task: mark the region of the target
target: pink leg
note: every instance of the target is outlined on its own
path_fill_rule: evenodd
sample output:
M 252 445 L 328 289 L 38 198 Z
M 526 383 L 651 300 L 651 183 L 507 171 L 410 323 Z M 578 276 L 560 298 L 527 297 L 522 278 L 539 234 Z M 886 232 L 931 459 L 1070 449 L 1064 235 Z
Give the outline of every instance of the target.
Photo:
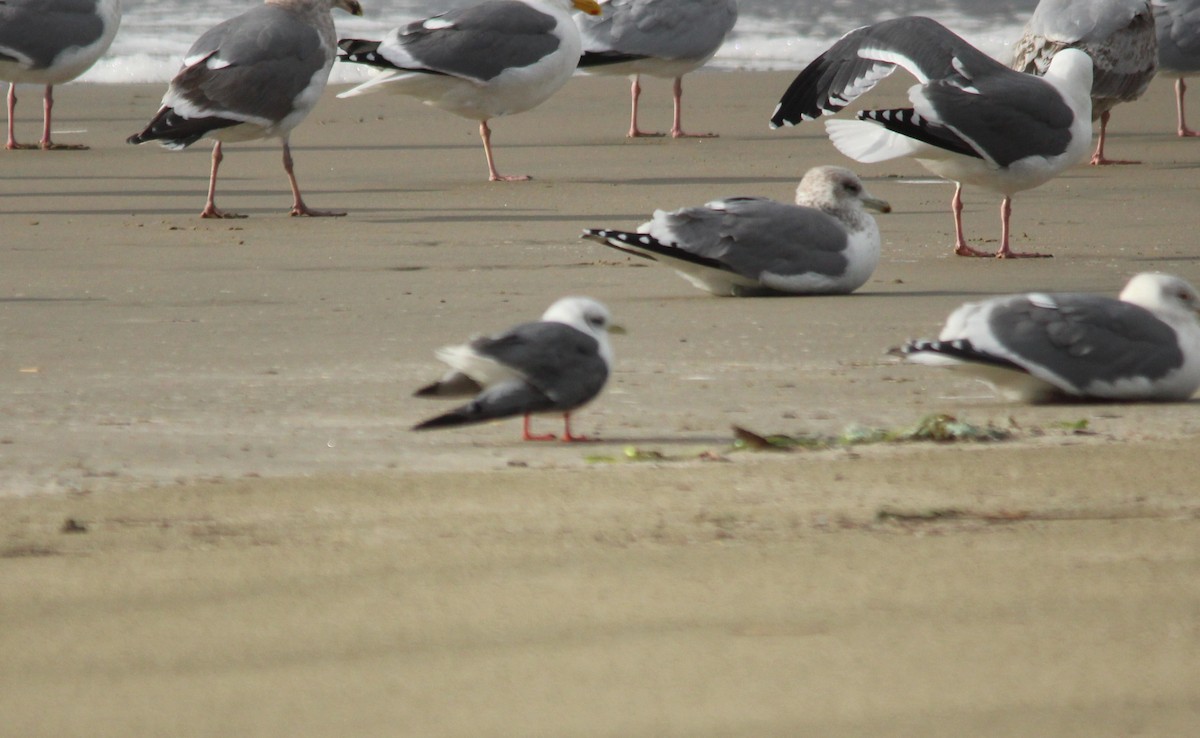
M 549 441 L 556 440 L 556 438 L 553 434 L 539 435 L 534 435 L 531 433 L 530 422 L 530 415 L 526 414 L 523 421 L 522 440 L 527 441 Z
M 671 131 L 672 138 L 685 138 L 683 137 L 706 138 L 717 137 L 716 133 L 706 133 L 694 134 L 686 133 L 682 130 L 681 121 L 682 99 L 682 76 L 674 78 L 673 89 L 673 100 L 674 110 L 673 125 Z
M 955 227 L 955 245 L 954 254 L 961 256 L 980 257 L 991 256 L 990 253 L 978 250 L 967 244 L 964 233 L 962 221 L 962 213 L 963 207 L 961 195 L 962 185 L 956 182 L 956 187 L 951 204 Z
M 90 147 L 80 144 L 56 144 L 51 141 L 51 134 L 52 112 L 54 102 L 52 90 L 52 85 L 47 85 L 45 89 L 44 98 L 44 118 L 42 138 L 40 144 L 40 148 L 44 150 L 86 150 Z
M 630 129 L 627 135 L 628 138 L 649 137 L 662 137 L 664 134 L 660 132 L 651 132 L 641 130 L 638 126 L 638 118 L 639 100 L 641 92 L 640 79 L 640 75 L 636 74 L 632 76 L 631 92 L 631 118 Z
M 282 143 L 283 155 L 283 166 L 288 177 L 294 200 L 294 204 L 290 212 L 290 216 L 327 217 L 338 217 L 345 216 L 346 212 L 324 211 L 310 209 L 303 201 L 293 170 L 293 161 L 288 140 L 284 138 Z
M 221 211 L 215 205 L 215 193 L 217 177 L 219 166 L 223 158 L 221 141 L 216 141 L 212 151 L 212 161 L 208 194 L 205 207 L 201 214 L 200 218 L 243 218 L 247 216 Z
M 1010 233 L 1011 198 L 1007 196 L 1002 201 L 1001 207 L 1002 229 L 1001 247 L 995 254 L 996 258 L 1004 259 L 1009 258 L 1048 258 L 1053 255 L 1030 252 L 1012 252 L 1009 245 Z
M 1118 165 L 1139 164 L 1142 162 L 1129 160 L 1112 160 L 1105 157 L 1104 152 L 1104 147 L 1106 139 L 1106 130 L 1110 115 L 1110 111 L 1104 111 L 1100 117 L 1100 130 L 1096 149 L 1091 159 L 1090 164 L 1095 166 L 1110 165 Z
M 14 130 L 14 119 L 15 105 L 17 100 L 15 92 L 16 83 L 10 83 L 7 99 L 7 112 L 8 120 L 6 150 L 14 150 L 20 148 L 15 139 Z
M 526 181 L 532 178 L 527 175 L 514 175 L 504 176 L 499 174 L 494 164 L 493 154 L 490 142 L 490 129 L 486 120 L 480 122 L 480 135 L 483 142 L 487 162 L 489 171 L 489 181 Z
M 1185 121 L 1185 115 L 1184 100 L 1186 89 L 1186 84 L 1181 76 L 1176 82 L 1175 86 L 1177 107 L 1177 117 L 1178 123 L 1177 134 L 1181 137 L 1200 137 L 1200 132 L 1195 131 L 1188 128 Z

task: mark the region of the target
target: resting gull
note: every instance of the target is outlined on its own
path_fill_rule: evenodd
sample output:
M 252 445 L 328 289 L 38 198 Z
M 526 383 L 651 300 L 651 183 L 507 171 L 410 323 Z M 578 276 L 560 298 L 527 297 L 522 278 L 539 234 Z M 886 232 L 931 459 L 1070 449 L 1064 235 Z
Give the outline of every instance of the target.
M 1040 0 L 1014 50 L 1012 68 L 1023 72 L 1042 74 L 1055 54 L 1065 48 L 1077 48 L 1087 53 L 1093 60 L 1092 120 L 1100 119 L 1098 142 L 1091 159 L 1093 165 L 1138 163 L 1105 158 L 1106 131 L 1112 108 L 1117 104 L 1136 100 L 1145 93 L 1157 70 L 1157 38 L 1149 0 Z
M 586 229 L 583 236 L 614 248 L 667 264 L 699 288 L 720 296 L 742 296 L 792 294 L 847 294 L 864 284 L 876 268 L 880 254 L 880 235 L 875 220 L 863 208 L 889 212 L 889 204 L 870 195 L 854 172 L 840 167 L 824 166 L 810 169 L 798 185 L 795 206 L 757 197 L 735 197 L 672 212 L 659 210 L 634 233 L 603 229 Z
M 1015 72 L 975 48 L 933 20 L 921 17 L 904 17 L 857 29 L 847 34 L 802 71 L 787 90 L 771 118 L 771 126 L 790 125 L 839 111 L 901 65 L 920 81 L 908 90 L 912 108 L 861 111 L 856 121 L 831 120 L 826 125 L 832 142 L 842 153 L 860 162 L 874 163 L 908 155 L 938 175 L 957 183 L 952 202 L 956 237 L 955 254 L 981 257 L 988 254 L 969 247 L 963 234 L 961 188 L 965 181 L 1003 194 L 1001 210 L 1002 235 L 997 257 L 1040 256 L 1012 252 L 1008 243 L 1012 194 L 1044 183 L 1087 156 L 1091 133 L 1090 110 L 1091 62 L 1083 51 L 1068 50 L 1058 54 L 1043 78 Z
M 1186 89 L 1184 78 L 1200 74 L 1200 0 L 1152 0 L 1157 30 L 1160 73 L 1176 79 L 1175 86 L 1177 110 L 1177 132 L 1180 137 L 1200 137 L 1200 133 L 1191 129 L 1185 123 L 1184 100 Z
M 474 396 L 473 401 L 414 426 L 414 431 L 457 426 L 519 415 L 524 415 L 522 440 L 554 440 L 554 435 L 535 436 L 530 433 L 530 416 L 535 413 L 562 413 L 564 424 L 563 441 L 588 440 L 570 433 L 570 414 L 593 399 L 602 391 L 611 372 L 613 357 L 608 334 L 624 332 L 613 324 L 607 307 L 587 297 L 565 297 L 550 306 L 539 321 L 521 324 L 497 335 L 476 338 L 465 344 L 438 349 L 437 357 L 452 368 L 442 379 L 415 392 L 417 397 L 451 397 Z
M 374 66 L 383 70 L 377 76 L 337 96 L 343 98 L 382 90 L 412 96 L 462 117 L 480 121 L 479 128 L 491 181 L 517 181 L 531 179 L 525 175 L 500 175 L 495 167 L 488 122 L 492 118 L 526 111 L 542 103 L 565 84 L 577 67 L 581 48 L 579 32 L 568 12 L 572 7 L 593 15 L 601 12 L 596 0 L 487 0 L 479 5 L 438 15 L 394 29 L 381 41 L 341 39 L 342 60 Z
M 1157 273 L 1141 273 L 1130 280 L 1118 299 L 1086 294 L 1021 294 L 965 304 L 951 314 L 938 340 L 914 340 L 894 351 L 914 362 L 963 370 L 989 383 L 1010 398 L 1034 402 L 1070 398 L 1128 401 L 1189 399 L 1200 386 L 1200 297 L 1194 287 L 1179 277 Z
M 331 10 L 338 7 L 354 15 L 363 15 L 359 0 L 265 0 L 265 4 L 221 23 L 202 34 L 185 56 L 182 69 L 176 74 L 162 100 L 162 107 L 143 131 L 127 139 L 132 145 L 157 140 L 169 149 L 180 150 L 207 136 L 215 139 L 207 200 L 201 218 L 235 218 L 243 216 L 219 210 L 215 204 L 217 174 L 222 158 L 222 143 L 278 137 L 282 142 L 283 164 L 294 198 L 291 216 L 340 216 L 346 213 L 312 210 L 304 203 L 295 177 L 289 142 L 290 133 L 313 109 L 323 91 L 335 57 L 336 36 Z
M 7 103 L 8 124 L 6 148 L 82 149 L 87 146 L 54 144 L 51 139 L 53 86 L 71 81 L 91 67 L 107 50 L 115 37 L 121 18 L 121 0 L 3 0 L 0 4 L 0 79 L 10 82 Z M 37 146 L 17 144 L 14 134 L 14 111 L 17 100 L 15 87 L 19 82 L 45 85 L 42 139 Z
M 718 50 L 734 26 L 737 16 L 737 0 L 602 0 L 604 12 L 601 17 L 576 15 L 583 39 L 583 55 L 578 66 L 591 73 L 632 76 L 631 93 L 631 119 L 628 137 L 659 136 L 664 134 L 642 131 L 638 125 L 638 105 L 641 89 L 639 78 L 641 74 L 673 79 L 674 122 L 669 135 L 673 137 L 712 137 L 716 134 L 691 134 L 683 131 L 681 121 L 682 77 L 706 64 Z

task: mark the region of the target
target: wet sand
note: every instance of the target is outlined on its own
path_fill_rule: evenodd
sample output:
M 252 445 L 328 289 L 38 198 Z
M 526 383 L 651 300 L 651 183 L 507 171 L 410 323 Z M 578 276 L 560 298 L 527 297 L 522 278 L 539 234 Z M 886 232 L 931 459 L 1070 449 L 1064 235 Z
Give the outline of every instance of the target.
M 227 146 L 217 204 L 251 216 L 243 221 L 199 221 L 208 168 L 207 146 L 180 154 L 121 143 L 154 112 L 160 87 L 68 86 L 57 94 L 58 141 L 90 143 L 91 152 L 4 152 L 2 186 L 0 522 L 0 712 L 14 735 L 1088 735 L 1185 735 L 1200 719 L 1200 508 L 1195 487 L 1198 404 L 1025 406 L 1005 403 L 974 382 L 890 361 L 882 352 L 910 336 L 935 334 L 947 312 L 966 299 L 1028 289 L 1115 292 L 1135 272 L 1162 269 L 1200 282 L 1194 227 L 1200 147 L 1176 138 L 1169 81 L 1159 80 L 1145 100 L 1114 112 L 1109 156 L 1142 159 L 1141 167 L 1077 168 L 1014 201 L 1015 249 L 1052 251 L 1055 259 L 1003 262 L 952 257 L 948 186 L 909 162 L 855 167 L 896 212 L 880 218 L 885 255 L 872 281 L 852 297 L 743 300 L 711 298 L 669 272 L 576 238 L 584 226 L 636 227 L 650 212 L 743 193 L 788 199 L 808 166 L 847 162 L 826 142 L 821 125 L 770 132 L 765 121 L 791 74 L 741 73 L 689 77 L 685 126 L 722 133 L 716 140 L 626 140 L 626 82 L 579 78 L 538 110 L 493 124 L 500 171 L 533 174 L 533 183 L 489 184 L 474 124 L 399 98 L 326 99 L 293 137 L 298 176 L 310 206 L 350 210 L 345 220 L 293 220 L 276 144 Z M 607 392 L 575 422 L 596 444 L 520 444 L 518 422 L 415 435 L 407 427 L 445 407 L 408 396 L 440 372 L 434 348 L 534 317 L 564 293 L 602 299 L 630 333 L 614 341 L 619 364 Z M 847 427 L 904 428 L 935 412 L 1008 431 L 1012 440 L 987 444 L 885 444 L 783 453 L 732 451 L 731 424 L 767 433 L 840 435 Z M 997 196 L 968 189 L 967 235 L 994 247 L 999 229 Z M 650 81 L 645 123 L 669 126 L 668 85 Z M 901 103 L 895 84 L 872 104 Z

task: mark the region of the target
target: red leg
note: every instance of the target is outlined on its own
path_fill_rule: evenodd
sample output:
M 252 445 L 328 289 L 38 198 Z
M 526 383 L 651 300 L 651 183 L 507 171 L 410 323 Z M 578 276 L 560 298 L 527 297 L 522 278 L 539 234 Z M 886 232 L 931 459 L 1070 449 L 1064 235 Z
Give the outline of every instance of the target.
M 708 138 L 717 137 L 716 133 L 702 133 L 698 134 L 686 133 L 682 130 L 681 122 L 682 100 L 682 76 L 674 78 L 673 89 L 673 99 L 674 111 L 673 124 L 670 135 L 674 138 Z
M 345 216 L 346 212 L 324 211 L 310 209 L 304 202 L 294 174 L 292 157 L 288 140 L 284 138 L 282 143 L 283 155 L 283 166 L 288 177 L 294 200 L 293 206 L 289 214 L 293 216 L 324 217 L 338 217 Z
M 571 433 L 570 426 L 570 413 L 563 413 L 564 432 L 561 438 L 562 442 L 572 442 L 591 441 L 589 437 L 581 435 L 576 436 Z
M 1002 230 L 1001 248 L 995 254 L 996 258 L 1006 259 L 1009 258 L 1048 258 L 1053 255 L 1031 252 L 1015 252 L 1011 251 L 1009 243 L 1010 232 L 1011 198 L 1007 196 L 1002 200 L 1001 208 Z
M 1177 134 L 1181 137 L 1195 137 L 1200 136 L 1200 132 L 1194 131 L 1187 127 L 1185 117 L 1185 107 L 1184 102 L 1186 90 L 1186 84 L 1183 78 L 1181 77 L 1176 80 L 1175 86 L 1177 109 Z
M 627 135 L 628 138 L 649 137 L 660 137 L 665 134 L 658 132 L 642 131 L 638 126 L 638 119 L 639 101 L 641 92 L 640 79 L 640 75 L 635 74 L 632 78 L 631 91 L 631 118 L 630 129 Z
M 962 221 L 962 213 L 963 207 L 961 195 L 962 184 L 957 182 L 951 205 L 955 226 L 955 245 L 954 254 L 961 256 L 978 257 L 991 256 L 992 254 L 972 248 L 966 241 Z
M 217 177 L 219 166 L 223 158 L 221 141 L 216 141 L 212 151 L 212 161 L 208 194 L 205 206 L 201 214 L 200 218 L 243 218 L 247 216 L 221 211 L 215 205 L 215 193 Z
M 1089 163 L 1094 166 L 1139 164 L 1142 162 L 1130 160 L 1112 160 L 1105 157 L 1104 152 L 1104 148 L 1106 140 L 1106 130 L 1110 115 L 1110 111 L 1104 111 L 1100 117 L 1100 130 L 1096 149 Z
M 530 415 L 526 414 L 523 421 L 522 440 L 527 441 L 552 441 L 557 439 L 553 434 L 539 435 L 532 435 L 530 427 Z
M 494 162 L 493 154 L 490 142 L 490 129 L 486 120 L 480 122 L 480 135 L 483 142 L 489 173 L 489 181 L 526 181 L 532 178 L 527 175 L 500 175 L 495 167 Z

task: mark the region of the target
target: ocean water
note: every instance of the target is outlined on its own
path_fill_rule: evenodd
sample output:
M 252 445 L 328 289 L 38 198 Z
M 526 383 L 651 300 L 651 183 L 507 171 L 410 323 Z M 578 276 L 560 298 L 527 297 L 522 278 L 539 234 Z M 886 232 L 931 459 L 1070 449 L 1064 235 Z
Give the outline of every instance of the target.
M 995 57 L 1004 58 L 1038 0 L 739 0 L 739 19 L 734 31 L 709 66 L 716 69 L 784 70 L 799 69 L 849 29 L 900 15 L 923 14 L 937 19 Z M 124 15 L 120 31 L 108 54 L 80 79 L 102 83 L 166 82 L 173 76 L 190 44 L 207 28 L 256 4 L 258 0 L 124 0 Z M 473 3 L 478 0 L 363 0 L 365 17 L 353 17 L 339 11 L 333 12 L 340 36 L 376 38 L 402 23 Z M 367 74 L 359 64 L 334 66 L 333 82 L 349 82 L 363 79 Z

